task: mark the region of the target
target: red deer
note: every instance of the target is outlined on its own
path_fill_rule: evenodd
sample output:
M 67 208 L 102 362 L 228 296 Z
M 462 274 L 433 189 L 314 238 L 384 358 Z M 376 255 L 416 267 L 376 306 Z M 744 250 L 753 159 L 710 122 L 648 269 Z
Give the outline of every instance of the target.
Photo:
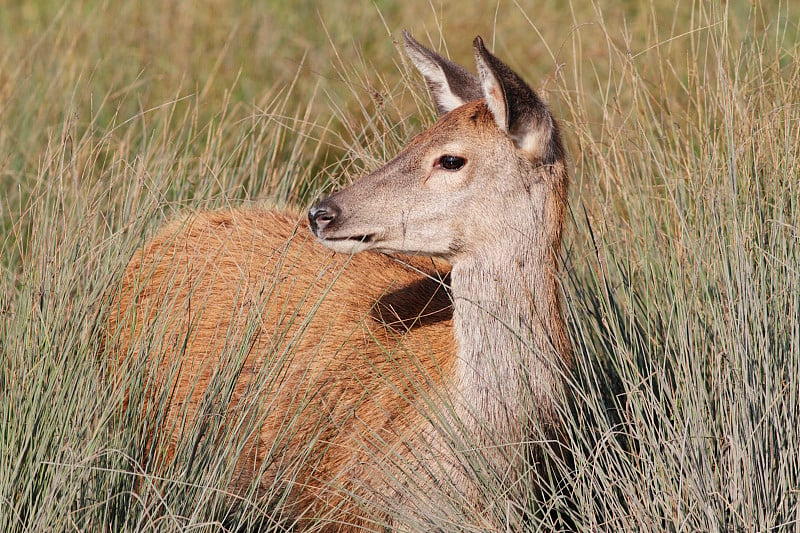
M 557 124 L 547 106 L 519 76 L 487 50 L 479 36 L 473 43 L 478 76 L 421 45 L 404 31 L 406 52 L 426 80 L 440 118 L 387 164 L 311 207 L 307 215 L 309 231 L 296 215 L 253 208 L 197 213 L 164 227 L 128 264 L 110 325 L 122 358 L 144 349 L 145 332 L 161 331 L 159 374 L 173 385 L 166 425 L 174 444 L 180 438 L 179 416 L 199 417 L 200 405 L 222 355 L 242 346 L 232 405 L 255 398 L 267 411 L 238 463 L 236 486 L 246 486 L 260 470 L 260 485 L 286 489 L 286 515 L 297 527 L 344 531 L 386 526 L 407 531 L 434 515 L 437 507 L 462 505 L 479 515 L 498 502 L 480 501 L 480 480 L 490 477 L 512 486 L 524 469 L 532 419 L 547 434 L 559 433 L 559 408 L 571 355 L 560 307 L 558 271 L 568 183 L 566 158 Z M 470 449 L 485 458 L 483 463 L 470 460 Z M 258 375 L 273 385 L 258 389 Z

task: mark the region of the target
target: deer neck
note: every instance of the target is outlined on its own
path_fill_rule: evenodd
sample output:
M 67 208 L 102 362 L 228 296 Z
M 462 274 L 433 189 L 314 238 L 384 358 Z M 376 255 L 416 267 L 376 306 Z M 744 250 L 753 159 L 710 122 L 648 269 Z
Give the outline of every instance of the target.
M 511 439 L 524 438 L 520 433 L 528 420 L 536 419 L 545 426 L 556 423 L 555 403 L 562 394 L 562 378 L 569 351 L 560 306 L 557 282 L 557 263 L 554 249 L 543 234 L 516 239 L 510 236 L 509 240 L 454 264 L 451 275 L 455 333 L 459 352 L 455 379 L 456 399 L 462 419 Z

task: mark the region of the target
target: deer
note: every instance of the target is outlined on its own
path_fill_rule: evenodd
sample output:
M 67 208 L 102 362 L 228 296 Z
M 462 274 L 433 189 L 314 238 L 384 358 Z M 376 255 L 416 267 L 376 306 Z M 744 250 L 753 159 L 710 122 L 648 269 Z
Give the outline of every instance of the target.
M 162 335 L 156 374 L 171 384 L 169 414 L 164 424 L 172 445 L 180 439 L 180 420 L 203 416 L 201 403 L 227 348 L 240 345 L 230 405 L 269 405 L 237 463 L 236 486 L 284 487 L 283 515 L 295 528 L 328 531 L 421 530 L 425 521 L 460 506 L 470 511 L 455 522 L 491 515 L 493 503 L 481 498 L 480 479 L 492 478 L 505 488 L 520 484 L 534 434 L 558 437 L 572 354 L 561 309 L 559 255 L 567 203 L 568 167 L 559 127 L 548 106 L 522 78 L 488 50 L 479 36 L 473 42 L 477 76 L 403 33 L 405 51 L 427 84 L 439 120 L 414 138 L 392 160 L 310 207 L 306 215 L 257 207 L 198 212 L 168 224 L 134 254 L 124 272 L 108 328 L 122 359 L 142 350 L 146 330 Z M 272 387 L 258 387 L 258 376 L 270 375 Z

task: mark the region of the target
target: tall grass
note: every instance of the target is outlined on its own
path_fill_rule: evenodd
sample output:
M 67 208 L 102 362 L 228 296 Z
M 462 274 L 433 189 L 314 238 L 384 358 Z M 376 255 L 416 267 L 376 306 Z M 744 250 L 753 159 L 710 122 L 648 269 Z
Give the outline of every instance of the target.
M 595 199 L 581 198 L 574 206 L 577 233 L 588 239 L 582 248 L 573 241 L 569 256 L 568 307 L 580 364 L 572 439 L 577 468 L 576 496 L 591 513 L 581 520 L 610 529 L 741 531 L 796 530 L 800 525 L 798 490 L 798 414 L 800 362 L 800 249 L 797 157 L 800 144 L 797 19 L 766 18 L 758 9 L 739 22 L 729 8 L 699 5 L 692 12 L 694 30 L 682 45 L 670 43 L 636 54 L 609 41 L 610 77 L 598 88 L 607 117 L 595 128 L 578 105 L 569 106 L 578 120 L 572 125 L 585 156 L 576 158 L 576 174 L 596 181 Z M 676 66 L 671 48 L 682 48 L 686 69 Z
M 530 509 L 556 507 L 582 530 L 773 531 L 800 529 L 800 41 L 798 6 L 783 2 L 743 3 L 636 3 L 555 1 L 528 4 L 391 2 L 381 6 L 329 1 L 324 6 L 214 2 L 80 2 L 65 8 L 58 3 L 25 2 L 0 9 L 0 526 L 7 531 L 236 529 L 282 527 L 279 497 L 232 496 L 228 490 L 239 437 L 213 442 L 194 427 L 164 469 L 148 444 L 163 409 L 136 396 L 145 376 L 134 374 L 125 388 L 111 381 L 104 328 L 111 295 L 129 258 L 155 228 L 182 211 L 259 202 L 302 207 L 320 189 L 347 182 L 388 158 L 433 118 L 422 85 L 392 43 L 402 26 L 470 65 L 469 42 L 481 32 L 499 55 L 546 94 L 566 133 L 574 174 L 562 285 L 576 362 L 566 429 L 572 460 L 555 491 L 528 491 Z M 531 526 L 547 528 L 555 515 L 534 513 Z M 224 397 L 224 373 L 211 393 Z M 487 482 L 489 495 L 503 489 Z

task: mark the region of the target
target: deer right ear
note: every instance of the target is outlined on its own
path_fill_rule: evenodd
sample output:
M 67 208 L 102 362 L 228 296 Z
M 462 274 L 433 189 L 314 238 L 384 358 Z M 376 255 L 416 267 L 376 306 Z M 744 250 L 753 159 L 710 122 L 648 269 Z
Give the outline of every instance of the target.
M 478 78 L 462 67 L 423 46 L 412 37 L 407 31 L 403 30 L 403 35 L 407 54 L 416 67 L 425 78 L 438 113 L 442 115 L 468 102 L 477 100 L 483 97 L 481 84 Z
M 487 50 L 482 39 L 478 35 L 473 42 L 476 61 L 487 105 L 499 129 L 510 137 L 515 146 L 530 157 L 550 164 L 556 160 L 561 149 L 556 126 L 550 111 L 531 88 L 511 69 Z

